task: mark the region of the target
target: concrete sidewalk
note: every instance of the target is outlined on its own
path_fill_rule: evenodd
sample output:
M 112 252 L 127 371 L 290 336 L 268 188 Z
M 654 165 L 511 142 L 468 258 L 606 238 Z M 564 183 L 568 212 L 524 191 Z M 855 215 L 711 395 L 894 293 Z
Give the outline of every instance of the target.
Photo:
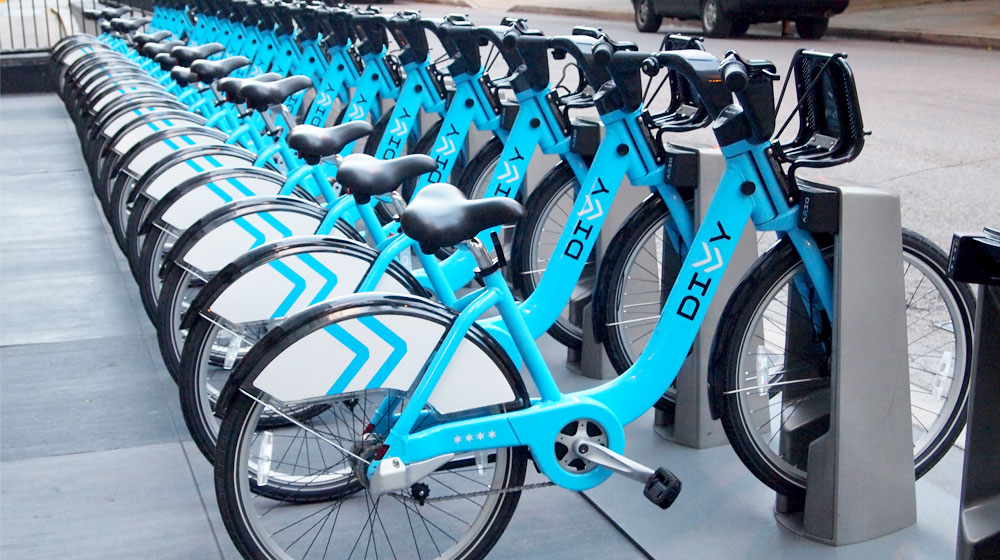
M 894 2 L 857 2 L 844 13 L 831 18 L 828 35 L 835 36 L 931 43 L 994 49 L 1000 49 L 1000 2 L 993 0 L 907 2 Z M 449 4 L 474 10 L 479 9 L 510 12 L 556 14 L 593 18 L 597 24 L 603 20 L 633 20 L 633 9 L 630 0 L 516 0 L 512 6 L 509 0 L 420 0 L 429 3 Z M 701 30 L 699 22 L 665 19 L 662 29 L 693 31 Z M 753 28 L 764 27 L 768 24 L 761 24 Z M 778 25 L 770 24 L 777 30 Z

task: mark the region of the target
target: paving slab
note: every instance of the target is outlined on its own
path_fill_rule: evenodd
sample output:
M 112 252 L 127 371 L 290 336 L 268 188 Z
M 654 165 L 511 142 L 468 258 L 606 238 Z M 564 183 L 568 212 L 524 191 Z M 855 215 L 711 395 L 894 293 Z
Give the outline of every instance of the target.
M 67 270 L 89 270 L 96 274 L 109 274 L 119 272 L 114 251 L 104 237 L 76 235 L 51 236 L 28 237 L 12 242 L 0 242 L 0 282 L 16 284 L 42 278 L 58 277 L 65 274 Z
M 177 441 L 177 434 L 160 384 L 152 371 L 154 367 L 142 336 L 129 336 L 3 347 L 3 375 L 0 379 L 0 404 L 3 408 L 3 431 L 0 435 L 0 451 L 5 461 L 88 452 Z
M 3 122 L 5 130 L 9 125 L 15 125 L 19 122 L 35 122 L 41 120 L 58 120 L 72 127 L 72 122 L 67 116 L 65 106 L 60 98 L 54 95 L 10 95 L 0 97 L 0 118 Z
M 0 514 L 0 556 L 6 559 L 74 558 L 129 559 L 146 558 L 179 559 L 212 559 L 220 557 L 219 549 L 205 516 L 206 507 L 192 484 L 187 460 L 182 448 L 176 442 L 108 451 L 4 462 L 0 491 L 4 506 Z
M 0 281 L 4 288 L 0 293 L 0 346 L 57 342 L 123 336 L 127 336 L 138 331 L 138 324 L 130 301 L 122 297 L 122 279 L 120 273 L 62 276 L 33 279 L 29 284 Z

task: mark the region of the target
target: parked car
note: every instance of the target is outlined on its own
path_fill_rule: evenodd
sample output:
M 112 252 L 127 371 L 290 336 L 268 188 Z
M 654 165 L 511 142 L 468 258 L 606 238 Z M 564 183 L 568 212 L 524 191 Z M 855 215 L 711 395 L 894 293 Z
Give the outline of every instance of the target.
M 636 27 L 643 32 L 654 32 L 658 30 L 664 17 L 683 19 L 700 19 L 705 35 L 715 37 L 730 37 L 744 35 L 751 24 L 787 20 L 795 21 L 797 33 L 804 39 L 817 39 L 823 36 L 828 26 L 829 18 L 844 11 L 850 0 L 633 0 Z

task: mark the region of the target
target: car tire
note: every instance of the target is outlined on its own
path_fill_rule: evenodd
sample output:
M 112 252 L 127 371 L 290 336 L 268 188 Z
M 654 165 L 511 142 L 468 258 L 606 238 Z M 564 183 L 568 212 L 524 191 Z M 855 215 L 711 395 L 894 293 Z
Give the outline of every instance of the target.
M 829 18 L 804 18 L 795 20 L 796 30 L 801 39 L 816 40 L 821 38 L 827 30 L 829 22 Z
M 734 23 L 733 18 L 722 10 L 722 6 L 720 0 L 703 0 L 701 11 L 701 18 L 704 34 L 710 37 L 726 38 L 732 36 Z
M 661 25 L 663 17 L 655 13 L 653 4 L 653 0 L 634 0 L 634 19 L 637 29 L 641 32 L 649 33 L 658 31 Z

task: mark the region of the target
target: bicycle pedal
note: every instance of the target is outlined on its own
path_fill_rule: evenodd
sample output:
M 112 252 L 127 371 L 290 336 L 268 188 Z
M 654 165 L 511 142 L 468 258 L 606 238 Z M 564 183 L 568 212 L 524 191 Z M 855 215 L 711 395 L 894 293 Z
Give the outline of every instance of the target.
M 667 509 L 672 505 L 680 493 L 682 486 L 680 479 L 665 468 L 660 467 L 656 469 L 655 473 L 648 478 L 643 493 L 647 499 L 658 506 L 662 509 Z

